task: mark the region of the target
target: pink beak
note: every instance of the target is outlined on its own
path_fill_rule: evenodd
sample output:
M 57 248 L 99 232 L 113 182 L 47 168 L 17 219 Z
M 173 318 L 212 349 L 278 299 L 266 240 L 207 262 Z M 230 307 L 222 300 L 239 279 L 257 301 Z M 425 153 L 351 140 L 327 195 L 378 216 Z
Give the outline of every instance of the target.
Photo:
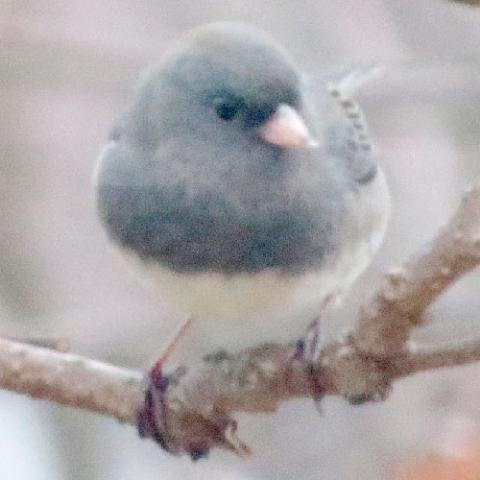
M 260 129 L 260 136 L 267 142 L 282 148 L 288 148 L 308 147 L 313 148 L 318 146 L 318 142 L 312 137 L 304 121 L 294 108 L 286 104 L 280 104 L 275 112 Z

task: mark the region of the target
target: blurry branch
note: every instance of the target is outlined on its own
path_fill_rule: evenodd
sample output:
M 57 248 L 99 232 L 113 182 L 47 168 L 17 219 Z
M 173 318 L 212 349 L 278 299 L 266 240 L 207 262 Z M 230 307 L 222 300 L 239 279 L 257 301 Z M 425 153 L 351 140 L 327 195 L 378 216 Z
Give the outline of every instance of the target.
M 70 342 L 67 338 L 63 337 L 53 338 L 55 337 L 3 337 L 7 340 L 10 340 L 14 342 L 18 342 L 57 351 L 60 352 L 68 352 L 70 349 Z
M 449 0 L 453 3 L 462 3 L 470 5 L 476 6 L 480 5 L 480 0 Z
M 378 292 L 361 311 L 356 325 L 348 336 L 323 348 L 313 373 L 324 394 L 339 395 L 353 402 L 385 399 L 394 380 L 422 371 L 467 364 L 480 360 L 480 331 L 478 339 L 426 348 L 415 347 L 409 340 L 412 330 L 427 319 L 426 310 L 444 290 L 480 263 L 480 184 L 466 192 L 460 206 L 446 227 L 428 244 L 401 267 L 387 273 Z M 230 415 L 240 411 L 255 412 L 275 410 L 279 402 L 312 395 L 312 379 L 302 364 L 291 361 L 292 346 L 264 346 L 202 364 L 172 376 L 164 398 L 163 420 L 169 427 L 155 435 L 156 439 L 172 453 L 206 453 L 211 447 L 218 446 L 245 454 L 248 448 L 235 437 L 236 424 Z M 121 421 L 135 424 L 144 400 L 141 374 L 69 354 L 64 354 L 8 340 L 0 340 L 0 387 L 37 398 L 47 399 L 65 405 L 110 415 Z

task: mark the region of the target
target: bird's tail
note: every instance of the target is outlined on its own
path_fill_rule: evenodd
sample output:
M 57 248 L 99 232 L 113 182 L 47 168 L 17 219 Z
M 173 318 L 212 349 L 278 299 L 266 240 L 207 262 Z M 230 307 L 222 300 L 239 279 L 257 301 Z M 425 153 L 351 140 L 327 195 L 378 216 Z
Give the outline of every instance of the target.
M 385 69 L 384 65 L 378 64 L 373 64 L 375 65 L 364 66 L 338 72 L 328 75 L 325 81 L 330 88 L 333 87 L 344 97 L 351 97 L 363 86 L 378 78 L 379 76 L 383 75 Z

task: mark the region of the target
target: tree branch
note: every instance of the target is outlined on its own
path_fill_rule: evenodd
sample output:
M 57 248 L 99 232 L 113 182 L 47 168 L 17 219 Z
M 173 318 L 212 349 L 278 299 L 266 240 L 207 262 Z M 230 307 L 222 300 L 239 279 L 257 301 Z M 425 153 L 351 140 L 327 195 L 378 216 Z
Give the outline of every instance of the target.
M 480 339 L 427 348 L 412 347 L 408 342 L 412 330 L 424 320 L 426 310 L 445 289 L 480 263 L 480 185 L 465 193 L 462 203 L 448 225 L 427 245 L 401 267 L 388 273 L 379 291 L 361 311 L 359 319 L 349 336 L 324 347 L 313 375 L 325 394 L 340 395 L 353 402 L 385 398 L 393 381 L 414 373 L 480 361 Z M 272 411 L 283 401 L 312 395 L 312 382 L 303 365 L 291 361 L 292 346 L 262 346 L 232 356 L 204 363 L 185 372 L 177 372 L 165 396 L 165 413 L 168 419 L 168 431 L 164 432 L 171 453 L 192 452 L 192 446 L 203 451 L 218 446 L 246 454 L 247 447 L 235 437 L 235 423 L 229 415 L 241 411 L 251 412 Z M 112 416 L 123 422 L 135 424 L 144 400 L 142 374 L 69 354 L 65 354 L 0 338 L 0 388 Z
M 446 345 L 435 347 L 428 347 L 412 346 L 407 353 L 397 358 L 394 363 L 392 374 L 395 377 L 407 376 L 418 372 L 447 367 L 461 366 L 467 364 L 473 363 L 480 360 L 480 335 L 477 339 L 446 343 Z
M 136 413 L 143 400 L 142 387 L 142 375 L 138 372 L 130 371 L 75 355 L 63 353 L 10 340 L 0 339 L 0 388 L 10 390 L 36 398 L 50 400 L 62 405 L 80 408 L 112 416 L 123 422 L 135 423 Z
M 354 333 L 356 345 L 363 350 L 373 354 L 390 355 L 402 349 L 411 332 L 412 328 L 421 323 L 427 308 L 450 286 L 480 263 L 480 186 L 476 185 L 465 192 L 461 204 L 447 226 L 442 229 L 432 241 L 423 248 L 400 268 L 393 269 L 385 275 L 382 286 L 373 298 L 362 310 Z

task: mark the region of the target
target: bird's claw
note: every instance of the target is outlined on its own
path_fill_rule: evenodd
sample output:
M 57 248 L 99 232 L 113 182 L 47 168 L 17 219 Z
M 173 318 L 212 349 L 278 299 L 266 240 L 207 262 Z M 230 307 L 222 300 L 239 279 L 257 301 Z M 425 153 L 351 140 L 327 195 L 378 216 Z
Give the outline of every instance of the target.
M 137 414 L 137 427 L 140 437 L 145 438 L 151 438 L 165 450 L 174 454 L 174 450 L 170 445 L 167 422 L 166 393 L 173 377 L 163 373 L 162 364 L 156 363 L 149 373 L 146 387 L 144 404 Z
M 207 456 L 212 446 L 220 446 L 242 457 L 248 456 L 250 452 L 249 447 L 236 436 L 236 421 L 227 416 L 220 415 L 208 418 L 202 414 L 188 409 L 184 411 L 172 408 L 168 400 L 169 389 L 177 386 L 187 371 L 184 367 L 179 367 L 168 375 L 164 374 L 161 362 L 157 362 L 149 372 L 145 392 L 145 401 L 137 416 L 137 426 L 140 437 L 153 439 L 163 449 L 173 455 L 188 454 L 194 462 Z M 187 423 L 190 431 L 184 432 L 178 430 L 178 422 L 183 428 Z
M 304 370 L 311 384 L 312 394 L 317 409 L 320 413 L 320 402 L 323 398 L 324 394 L 324 388 L 318 380 L 318 361 L 321 350 L 321 341 L 319 323 L 319 318 L 316 318 L 311 324 L 305 337 L 297 341 L 296 345 L 291 354 L 288 360 L 286 379 L 287 388 L 290 381 L 290 372 L 293 367 L 293 362 L 300 362 L 304 365 Z

